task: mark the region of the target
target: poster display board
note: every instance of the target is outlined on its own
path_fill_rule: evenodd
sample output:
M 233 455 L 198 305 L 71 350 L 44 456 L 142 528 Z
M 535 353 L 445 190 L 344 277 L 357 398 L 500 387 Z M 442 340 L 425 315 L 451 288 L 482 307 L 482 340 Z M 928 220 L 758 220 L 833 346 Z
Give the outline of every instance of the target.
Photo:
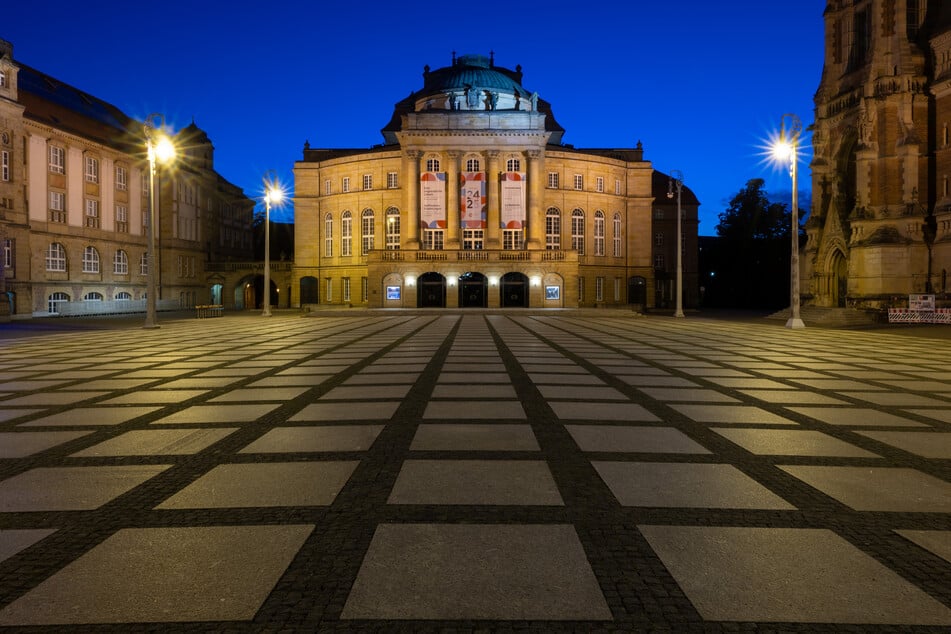
M 427 229 L 446 228 L 446 201 L 445 197 L 446 187 L 446 173 L 426 172 L 420 175 L 420 223 L 422 228 Z
M 476 229 L 485 228 L 487 215 L 486 214 L 486 180 L 484 172 L 465 172 L 460 174 L 460 226 L 464 229 Z
M 501 202 L 500 227 L 504 229 L 520 229 L 525 227 L 526 213 L 526 174 L 517 172 L 504 172 L 501 178 Z

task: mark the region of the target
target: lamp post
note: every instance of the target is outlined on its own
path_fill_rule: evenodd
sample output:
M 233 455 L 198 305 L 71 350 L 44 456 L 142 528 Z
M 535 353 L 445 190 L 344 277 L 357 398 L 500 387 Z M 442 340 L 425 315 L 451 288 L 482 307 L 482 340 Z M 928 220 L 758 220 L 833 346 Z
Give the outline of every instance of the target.
M 144 133 L 146 141 L 149 175 L 148 221 L 147 242 L 147 283 L 146 314 L 144 328 L 158 328 L 156 317 L 157 276 L 156 253 L 155 245 L 157 194 L 155 184 L 156 162 L 167 163 L 175 157 L 175 150 L 171 140 L 162 132 L 165 125 L 164 115 L 157 113 L 148 116 L 144 123 Z
M 676 296 L 674 317 L 681 318 L 685 317 L 683 310 L 683 262 L 682 258 L 683 252 L 682 221 L 682 199 L 683 173 L 678 170 L 671 170 L 667 196 L 670 200 L 674 195 L 674 189 L 676 186 L 677 202 L 676 262 Z
M 283 199 L 283 191 L 278 185 L 275 178 L 268 176 L 265 179 L 265 191 L 264 198 L 266 215 L 265 220 L 265 253 L 264 276 L 263 305 L 262 316 L 268 317 L 272 316 L 270 302 L 270 248 L 269 231 L 270 219 L 269 221 L 271 203 L 279 204 Z
M 790 296 L 790 316 L 785 326 L 791 329 L 801 329 L 806 327 L 800 316 L 799 241 L 798 196 L 798 181 L 797 177 L 798 149 L 802 127 L 801 120 L 794 114 L 784 114 L 781 120 L 781 126 L 779 138 L 773 149 L 773 153 L 776 158 L 782 160 L 789 159 L 791 167 L 792 190 L 791 231 Z M 789 130 L 787 139 L 786 123 L 789 119 Z

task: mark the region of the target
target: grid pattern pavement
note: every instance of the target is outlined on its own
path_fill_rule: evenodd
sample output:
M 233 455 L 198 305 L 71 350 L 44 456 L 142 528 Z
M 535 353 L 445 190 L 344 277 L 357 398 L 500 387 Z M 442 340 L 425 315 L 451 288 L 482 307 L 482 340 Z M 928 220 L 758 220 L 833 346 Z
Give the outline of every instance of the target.
M 128 328 L 51 333 L 5 340 L 0 348 L 0 626 L 31 631 L 230 630 L 349 631 L 522 629 L 540 631 L 949 631 L 951 618 L 951 340 L 901 337 L 888 331 L 788 330 L 774 324 L 633 316 L 629 313 L 471 313 L 363 313 L 167 321 L 159 331 Z

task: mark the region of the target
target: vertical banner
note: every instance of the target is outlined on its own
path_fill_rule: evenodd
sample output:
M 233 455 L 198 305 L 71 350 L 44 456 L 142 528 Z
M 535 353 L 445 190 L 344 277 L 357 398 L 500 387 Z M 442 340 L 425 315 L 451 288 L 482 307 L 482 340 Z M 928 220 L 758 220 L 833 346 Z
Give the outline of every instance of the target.
M 460 226 L 465 229 L 477 229 L 486 227 L 486 180 L 484 172 L 466 172 L 460 174 Z
M 506 172 L 501 175 L 501 202 L 500 225 L 502 229 L 519 229 L 525 227 L 526 213 L 526 174 L 516 172 Z
M 420 223 L 422 228 L 428 229 L 445 228 L 446 224 L 446 203 L 445 199 L 446 173 L 424 172 L 420 177 Z

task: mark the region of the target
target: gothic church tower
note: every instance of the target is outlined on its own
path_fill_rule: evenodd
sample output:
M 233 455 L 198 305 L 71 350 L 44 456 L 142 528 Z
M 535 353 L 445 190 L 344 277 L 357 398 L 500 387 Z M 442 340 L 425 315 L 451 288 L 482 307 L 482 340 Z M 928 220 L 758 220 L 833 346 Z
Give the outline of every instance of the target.
M 816 305 L 882 308 L 913 293 L 936 292 L 940 297 L 949 291 L 947 273 L 951 266 L 951 146 L 948 139 L 951 122 L 951 3 L 946 0 L 830 0 L 825 11 L 825 61 L 821 81 L 815 96 L 812 175 L 814 209 L 806 227 L 809 238 L 802 259 L 802 286 L 806 300 Z

